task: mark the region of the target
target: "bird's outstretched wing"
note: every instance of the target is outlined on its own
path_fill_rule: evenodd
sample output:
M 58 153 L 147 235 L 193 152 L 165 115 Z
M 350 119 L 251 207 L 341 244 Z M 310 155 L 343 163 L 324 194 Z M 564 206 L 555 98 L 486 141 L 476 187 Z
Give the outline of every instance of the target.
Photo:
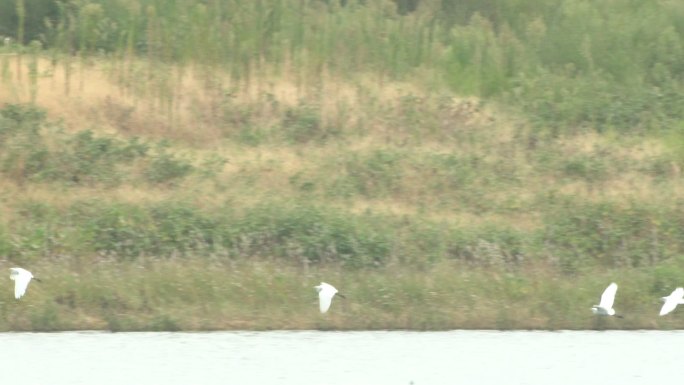
M 15 298 L 18 299 L 24 295 L 31 280 L 32 276 L 29 272 L 23 269 L 19 268 L 10 268 L 10 278 L 15 281 Z
M 337 290 L 333 286 L 326 283 L 322 282 L 317 288 L 319 295 L 319 308 L 321 313 L 327 312 L 331 305 L 332 299 L 337 292 Z
M 667 299 L 666 299 L 664 304 L 661 309 L 659 315 L 661 316 L 665 315 L 669 313 L 675 309 L 677 305 L 677 302 L 672 300 L 673 299 L 669 298 Z
M 599 306 L 609 310 L 613 307 L 614 301 L 618 287 L 617 283 L 611 283 L 605 290 L 601 296 L 601 300 Z
M 332 299 L 332 295 L 326 295 L 321 291 L 319 294 L 319 304 L 320 312 L 323 313 L 327 312 L 331 305 Z
M 671 297 L 672 296 L 679 301 L 683 299 L 684 299 L 684 288 L 680 287 L 678 287 L 671 293 Z
M 676 308 L 678 304 L 682 303 L 682 298 L 684 295 L 684 288 L 680 288 L 675 289 L 668 297 L 665 297 L 665 302 L 660 311 L 659 315 L 662 316 L 667 314 L 671 312 Z

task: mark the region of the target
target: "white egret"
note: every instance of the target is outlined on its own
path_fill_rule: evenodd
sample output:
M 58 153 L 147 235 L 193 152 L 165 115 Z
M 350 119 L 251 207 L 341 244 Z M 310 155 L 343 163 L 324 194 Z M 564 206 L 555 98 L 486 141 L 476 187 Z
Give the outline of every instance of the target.
M 605 290 L 602 295 L 599 305 L 593 305 L 592 310 L 593 314 L 611 316 L 615 315 L 615 310 L 613 309 L 613 305 L 618 286 L 616 283 L 611 283 Z
M 25 269 L 19 267 L 15 267 L 10 269 L 10 278 L 15 281 L 15 298 L 18 299 L 24 295 L 31 280 L 31 279 L 35 279 L 37 281 L 41 281 L 34 277 L 31 272 Z
M 319 295 L 319 307 L 321 313 L 326 313 L 330 307 L 333 298 L 336 294 L 342 298 L 346 298 L 341 294 L 339 293 L 337 289 L 333 286 L 325 282 L 321 282 L 321 284 L 315 287 Z
M 684 304 L 684 288 L 678 287 L 668 296 L 660 298 L 665 302 L 660 311 L 659 315 L 662 316 L 667 314 L 671 312 L 676 308 L 678 304 Z

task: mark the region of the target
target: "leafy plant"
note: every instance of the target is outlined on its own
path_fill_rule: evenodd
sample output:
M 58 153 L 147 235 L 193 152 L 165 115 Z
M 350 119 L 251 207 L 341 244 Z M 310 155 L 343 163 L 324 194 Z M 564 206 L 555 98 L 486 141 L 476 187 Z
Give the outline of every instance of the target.
M 190 162 L 167 151 L 164 145 L 159 145 L 157 149 L 145 171 L 145 175 L 148 181 L 156 184 L 171 183 L 187 176 L 193 172 L 195 168 Z

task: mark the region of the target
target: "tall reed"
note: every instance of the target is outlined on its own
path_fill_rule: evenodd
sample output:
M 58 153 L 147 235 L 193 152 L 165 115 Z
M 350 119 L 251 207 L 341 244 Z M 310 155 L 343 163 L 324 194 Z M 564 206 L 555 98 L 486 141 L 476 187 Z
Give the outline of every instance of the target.
M 104 0 L 93 2 L 60 4 L 58 22 L 44 32 L 49 46 L 86 58 L 100 52 L 127 59 L 129 70 L 124 83 L 141 83 L 131 77 L 131 55 L 146 58 L 149 89 L 135 91 L 153 94 L 164 109 L 172 112 L 176 90 L 188 64 L 200 69 L 210 94 L 226 86 L 225 74 L 229 74 L 232 83 L 263 91 L 265 75 L 270 71 L 289 76 L 285 71 L 291 71 L 300 90 L 308 92 L 317 87 L 325 73 L 343 77 L 372 75 L 380 82 L 413 78 L 427 85 L 445 83 L 455 92 L 509 101 L 548 125 L 562 125 L 561 129 L 571 132 L 579 126 L 622 130 L 647 131 L 681 118 L 681 112 L 670 99 L 680 100 L 683 32 L 679 21 L 684 12 L 678 4 L 647 1 L 639 4 L 622 0 L 610 4 L 585 4 L 578 0 L 564 0 L 560 5 L 543 2 L 536 8 L 529 0 L 509 4 L 469 2 L 456 4 L 419 2 L 414 10 L 392 1 L 369 2 L 353 1 L 310 2 L 291 0 L 241 2 L 237 1 L 214 1 L 203 4 L 181 2 L 160 3 L 150 0 L 135 3 Z M 160 63 L 174 63 L 180 71 L 156 75 Z M 23 34 L 23 1 L 17 0 L 16 7 L 21 22 L 17 34 Z M 69 54 L 63 56 L 68 69 Z

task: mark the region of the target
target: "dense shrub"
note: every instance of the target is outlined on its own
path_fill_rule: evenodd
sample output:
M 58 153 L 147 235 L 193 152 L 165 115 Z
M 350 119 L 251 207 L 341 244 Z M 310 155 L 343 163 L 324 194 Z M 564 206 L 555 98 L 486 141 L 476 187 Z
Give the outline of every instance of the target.
M 189 161 L 171 153 L 163 146 L 159 146 L 156 152 L 152 157 L 148 164 L 145 174 L 147 180 L 155 184 L 167 183 L 184 178 L 194 171 L 194 167 Z
M 171 183 L 186 177 L 194 172 L 195 168 L 190 161 L 170 152 L 166 143 L 159 143 L 152 152 L 149 144 L 135 137 L 126 140 L 97 134 L 89 129 L 72 134 L 63 131 L 60 127 L 47 122 L 45 112 L 40 108 L 30 105 L 8 105 L 0 111 L 0 149 L 4 150 L 0 155 L 0 170 L 11 176 L 20 183 L 26 180 L 41 181 L 59 181 L 71 184 L 100 183 L 110 186 L 120 185 L 124 180 L 130 182 L 142 177 L 153 184 Z M 212 164 L 217 162 L 210 159 L 203 171 L 211 173 Z M 134 161 L 139 161 L 143 167 L 134 167 Z
M 569 200 L 546 214 L 543 236 L 543 243 L 565 268 L 572 270 L 580 266 L 589 266 L 596 264 L 610 267 L 625 266 L 639 266 L 655 264 L 678 255 L 684 252 L 684 231 L 681 226 L 682 217 L 652 205 L 635 203 L 625 206 L 608 202 L 592 203 Z
M 391 231 L 376 219 L 367 217 L 357 217 L 332 210 L 316 208 L 312 206 L 264 205 L 237 212 L 229 209 L 210 213 L 201 211 L 190 205 L 176 202 L 167 202 L 151 205 L 105 204 L 90 202 L 80 202 L 70 208 L 68 226 L 75 226 L 77 231 L 88 235 L 80 238 L 86 239 L 92 252 L 128 259 L 149 256 L 161 257 L 199 255 L 218 255 L 245 258 L 255 257 L 282 258 L 299 263 L 340 263 L 350 267 L 376 266 L 386 263 L 391 253 Z M 59 217 L 52 217 L 48 222 L 55 221 L 65 227 Z

